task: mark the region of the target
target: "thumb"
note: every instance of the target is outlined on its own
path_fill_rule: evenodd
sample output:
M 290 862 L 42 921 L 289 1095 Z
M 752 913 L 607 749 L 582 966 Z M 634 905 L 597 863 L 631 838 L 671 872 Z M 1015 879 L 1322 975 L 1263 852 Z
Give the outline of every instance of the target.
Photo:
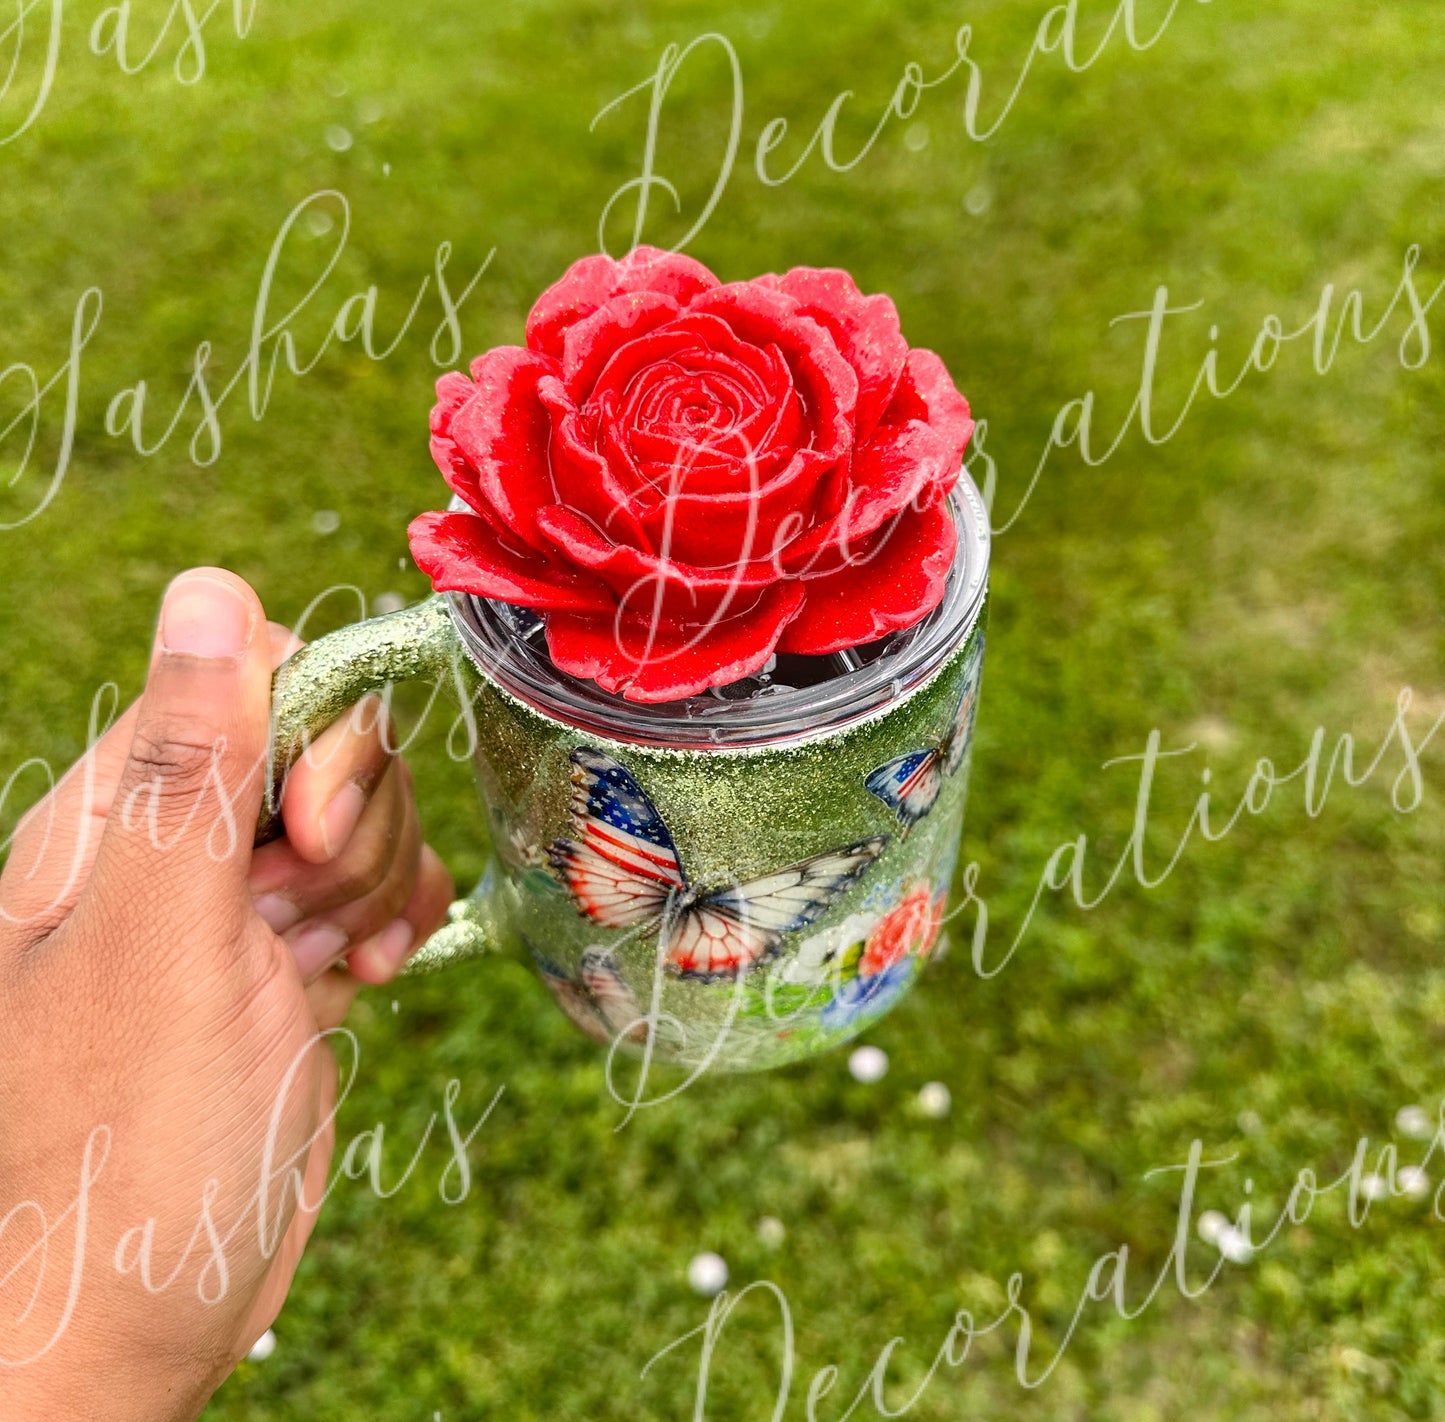
M 139 703 L 133 736 L 86 893 L 103 914 L 157 926 L 189 927 L 249 902 L 246 885 L 261 797 L 269 725 L 270 669 L 263 608 L 245 581 L 223 570 L 206 568 L 181 574 L 166 591 L 146 688 Z

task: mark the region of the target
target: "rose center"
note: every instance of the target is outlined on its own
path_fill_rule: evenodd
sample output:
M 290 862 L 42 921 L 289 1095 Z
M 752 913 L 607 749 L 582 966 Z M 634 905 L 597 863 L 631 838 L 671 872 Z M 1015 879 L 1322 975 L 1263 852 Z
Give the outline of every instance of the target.
M 665 350 L 647 350 L 641 341 L 627 348 L 628 362 L 615 355 L 583 413 L 583 428 L 604 447 L 614 451 L 614 465 L 648 511 L 676 496 L 732 495 L 764 482 L 804 430 L 798 401 L 781 354 L 770 350 L 722 351 L 697 343 Z
M 705 447 L 734 430 L 747 413 L 750 401 L 739 383 L 713 371 L 701 375 L 675 367 L 668 369 L 654 368 L 639 378 L 630 394 L 634 395 L 631 428 Z

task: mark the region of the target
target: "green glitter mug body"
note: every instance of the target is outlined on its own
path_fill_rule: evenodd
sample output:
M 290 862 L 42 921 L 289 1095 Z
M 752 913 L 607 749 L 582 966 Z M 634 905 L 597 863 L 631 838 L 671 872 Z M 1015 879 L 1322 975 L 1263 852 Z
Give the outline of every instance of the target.
M 899 1002 L 938 943 L 960 839 L 983 653 L 989 553 L 988 515 L 966 474 L 951 499 L 959 544 L 942 603 L 916 626 L 864 647 L 826 657 L 778 657 L 762 674 L 700 696 L 662 705 L 633 704 L 555 669 L 534 613 L 470 596 L 449 593 L 326 636 L 297 653 L 276 675 L 270 786 L 259 839 L 275 833 L 279 784 L 312 739 L 364 695 L 395 681 L 452 672 L 466 699 L 478 782 L 491 825 L 494 860 L 471 896 L 452 907 L 451 920 L 415 955 L 407 971 L 425 971 L 504 949 L 526 954 L 569 1019 L 600 1042 L 692 1069 L 747 1070 L 779 1066 L 846 1042 Z

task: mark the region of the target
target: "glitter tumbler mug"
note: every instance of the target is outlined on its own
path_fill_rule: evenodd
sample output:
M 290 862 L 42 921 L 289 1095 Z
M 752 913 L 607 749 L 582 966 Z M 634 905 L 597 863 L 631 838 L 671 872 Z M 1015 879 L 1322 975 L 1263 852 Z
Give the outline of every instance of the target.
M 450 676 L 462 697 L 480 791 L 490 819 L 494 858 L 473 895 L 453 906 L 451 920 L 415 956 L 407 971 L 422 971 L 503 949 L 528 954 L 563 1011 L 590 1036 L 694 1069 L 746 1070 L 781 1065 L 847 1041 L 899 1000 L 938 941 L 961 832 L 983 649 L 990 535 L 983 502 L 966 474 L 951 499 L 959 544 L 941 604 L 917 625 L 868 646 L 826 657 L 778 657 L 768 672 L 687 700 L 655 705 L 631 703 L 559 671 L 548 659 L 540 621 L 527 611 L 468 595 L 446 594 L 325 636 L 297 653 L 276 675 L 273 720 L 273 774 L 260 838 L 275 833 L 278 784 L 311 740 L 364 695 L 397 680 Z

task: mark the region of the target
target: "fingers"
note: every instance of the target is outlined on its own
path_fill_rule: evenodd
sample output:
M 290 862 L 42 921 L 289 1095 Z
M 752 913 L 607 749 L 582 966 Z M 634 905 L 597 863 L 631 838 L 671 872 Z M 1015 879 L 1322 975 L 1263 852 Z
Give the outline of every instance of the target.
M 443 919 L 454 890 L 441 860 L 423 845 L 408 768 L 388 751 L 383 705 L 377 697 L 316 740 L 291 774 L 282 802 L 288 836 L 255 851 L 249 883 L 257 912 L 291 947 L 304 983 L 331 986 L 327 969 L 344 957 L 356 964 L 359 977 L 340 981 L 381 983 L 391 979 L 409 955 Z M 279 628 L 272 652 L 277 663 L 299 645 Z
M 85 897 L 111 918 L 145 917 L 146 921 L 199 922 L 250 902 L 245 883 L 251 859 L 251 833 L 260 805 L 269 726 L 271 657 L 263 614 L 255 594 L 241 579 L 221 569 L 198 569 L 176 578 L 165 595 L 150 672 Z
M 233 889 L 249 844 L 263 769 L 270 672 L 301 644 L 285 627 L 262 623 L 259 604 L 245 583 L 224 571 L 200 569 L 178 578 L 167 593 L 147 690 L 18 828 L 0 888 L 0 919 L 29 922 L 37 942 L 68 916 L 97 866 L 102 868 L 94 893 L 115 907 L 163 904 L 169 913 L 200 915 L 216 904 L 215 889 Z M 445 915 L 451 881 L 434 854 L 424 855 L 407 772 L 388 752 L 380 700 L 372 699 L 317 740 L 293 772 L 282 802 L 288 837 L 255 853 L 248 881 L 267 921 L 293 943 L 304 978 L 311 979 L 344 953 L 355 955 L 364 981 L 385 981 Z
M 319 1029 L 326 1030 L 340 1026 L 362 986 L 380 986 L 390 981 L 405 963 L 406 958 L 445 922 L 447 909 L 455 895 L 454 884 L 439 855 L 429 846 L 423 846 L 421 868 L 413 894 L 401 917 L 408 930 L 408 947 L 400 948 L 387 942 L 387 932 L 372 936 L 350 952 L 345 962 L 319 974 L 306 986 L 306 995 Z
M 306 644 L 284 625 L 269 620 L 267 626 L 270 667 L 273 672 L 295 652 L 303 648 Z
M 288 839 L 274 841 L 255 850 L 249 882 L 259 913 L 277 933 L 286 934 L 300 922 L 370 894 L 381 885 L 397 858 L 413 812 L 408 769 L 399 761 L 383 776 L 340 856 L 320 865 L 303 857 Z
M 344 969 L 335 969 L 321 973 L 304 991 L 318 1029 L 322 1031 L 332 1030 L 342 1025 L 363 982 Z
M 380 698 L 370 695 L 310 744 L 287 778 L 281 808 L 287 838 L 301 858 L 317 865 L 333 861 L 345 848 L 359 824 L 375 787 L 379 784 L 392 760 L 385 708 Z
M 390 925 L 410 899 L 419 870 L 422 840 L 406 767 L 398 762 L 386 773 L 342 855 L 320 866 L 302 859 L 285 840 L 265 846 L 255 854 L 250 882 L 257 913 L 290 943 L 305 981 L 340 957 L 350 945 Z
M 398 919 L 411 897 L 420 871 L 422 840 L 420 823 L 407 793 L 392 857 L 376 886 L 365 893 L 353 889 L 342 903 L 287 936 L 304 982 L 339 958 L 342 954 L 372 936 L 381 934 L 398 967 L 411 944 L 412 930 Z M 370 836 L 358 830 L 356 851 L 364 852 Z
M 441 859 L 429 845 L 423 845 L 418 875 L 412 895 L 396 921 L 385 930 L 362 943 L 348 955 L 347 964 L 353 977 L 369 985 L 380 985 L 391 980 L 407 959 L 446 919 L 447 910 L 455 895 L 454 883 Z

